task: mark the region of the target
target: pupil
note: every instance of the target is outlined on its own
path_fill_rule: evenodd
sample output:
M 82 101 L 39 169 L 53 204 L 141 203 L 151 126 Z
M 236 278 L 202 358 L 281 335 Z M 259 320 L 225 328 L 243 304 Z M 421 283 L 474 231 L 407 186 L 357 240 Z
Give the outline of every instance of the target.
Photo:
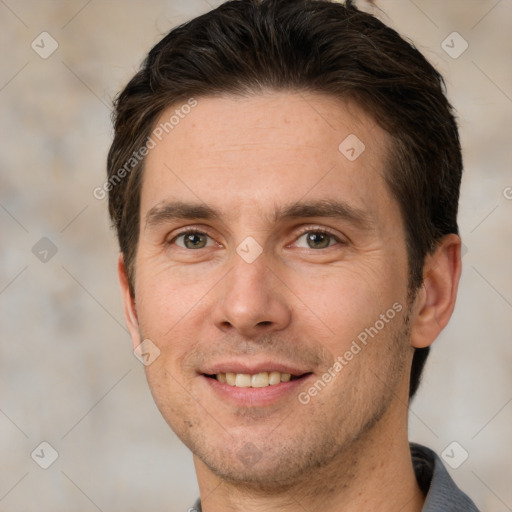
M 187 235 L 186 238 L 185 245 L 189 247 L 197 248 L 198 246 L 202 246 L 204 245 L 204 241 L 202 235 L 194 233 Z
M 321 233 L 312 233 L 308 235 L 308 245 L 312 248 L 323 248 L 328 246 L 329 244 L 329 236 Z

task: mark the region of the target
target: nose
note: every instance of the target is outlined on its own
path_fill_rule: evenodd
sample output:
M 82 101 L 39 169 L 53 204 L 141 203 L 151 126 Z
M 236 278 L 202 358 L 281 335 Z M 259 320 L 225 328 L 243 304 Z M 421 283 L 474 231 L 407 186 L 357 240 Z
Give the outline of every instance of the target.
M 231 331 L 245 337 L 254 337 L 286 328 L 291 321 L 291 309 L 286 299 L 284 285 L 267 265 L 263 254 L 254 262 L 248 263 L 238 256 L 234 254 L 234 265 L 217 290 L 218 295 L 213 312 L 213 320 L 217 328 L 225 332 Z

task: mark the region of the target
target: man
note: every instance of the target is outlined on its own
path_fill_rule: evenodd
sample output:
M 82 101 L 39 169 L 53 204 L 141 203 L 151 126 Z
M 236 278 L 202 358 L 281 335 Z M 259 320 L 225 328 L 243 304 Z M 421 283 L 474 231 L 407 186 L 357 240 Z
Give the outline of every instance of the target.
M 418 511 L 473 511 L 477 508 L 454 484 L 439 459 L 430 449 L 407 442 L 407 404 L 415 393 L 428 350 L 453 313 L 461 266 L 456 215 L 462 166 L 457 127 L 439 75 L 422 55 L 391 29 L 351 4 L 293 0 L 241 0 L 230 2 L 172 31 L 151 50 L 143 66 L 116 100 L 115 136 L 108 158 L 110 212 L 120 241 L 119 273 L 127 321 L 135 349 L 144 362 L 149 386 L 164 419 L 193 453 L 201 497 L 193 509 L 213 512 L 229 510 Z

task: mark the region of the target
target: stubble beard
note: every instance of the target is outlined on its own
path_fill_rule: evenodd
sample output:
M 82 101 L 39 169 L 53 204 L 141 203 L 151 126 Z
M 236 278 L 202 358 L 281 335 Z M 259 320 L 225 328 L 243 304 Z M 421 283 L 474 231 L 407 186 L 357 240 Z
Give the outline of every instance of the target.
M 334 476 L 339 482 L 347 485 L 354 476 L 358 461 L 364 452 L 365 444 L 388 411 L 397 394 L 399 384 L 405 370 L 410 336 L 409 309 L 401 316 L 400 325 L 392 334 L 388 334 L 388 349 L 384 364 L 382 354 L 372 359 L 379 365 L 375 368 L 367 368 L 363 359 L 359 359 L 359 366 L 351 368 L 351 378 L 330 397 L 331 405 L 323 410 L 312 411 L 300 425 L 293 419 L 293 412 L 269 435 L 255 438 L 245 435 L 231 435 L 228 431 L 220 432 L 220 436 L 215 435 L 216 426 L 206 417 L 188 422 L 179 417 L 177 421 L 161 410 L 169 425 L 200 461 L 206 465 L 219 479 L 239 489 L 258 494 L 270 494 L 288 493 L 294 488 L 317 488 L 327 485 L 325 475 L 329 475 L 328 481 L 332 482 Z M 249 446 L 261 456 L 255 464 L 245 464 L 239 454 Z M 309 405 L 302 405 L 297 401 L 297 410 L 303 412 Z M 219 438 L 224 438 L 224 445 L 219 445 Z M 188 423 L 196 428 L 184 427 Z

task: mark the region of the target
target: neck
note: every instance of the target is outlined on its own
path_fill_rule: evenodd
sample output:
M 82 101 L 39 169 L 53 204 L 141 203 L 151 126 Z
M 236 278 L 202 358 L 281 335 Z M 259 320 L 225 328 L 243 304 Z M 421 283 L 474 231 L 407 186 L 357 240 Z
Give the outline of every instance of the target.
M 220 480 L 199 460 L 195 457 L 196 470 L 204 512 L 244 511 L 249 512 L 275 511 L 286 512 L 301 510 L 321 510 L 325 512 L 357 512 L 371 510 L 378 510 L 382 512 L 420 512 L 424 502 L 424 497 L 417 483 L 412 464 L 407 435 L 407 417 L 403 420 L 401 428 L 397 428 L 396 415 L 397 411 L 387 411 L 390 413 L 362 437 L 353 443 L 326 466 L 319 468 L 312 468 L 293 487 L 282 490 L 271 495 Z M 402 403 L 397 406 L 403 409 Z

